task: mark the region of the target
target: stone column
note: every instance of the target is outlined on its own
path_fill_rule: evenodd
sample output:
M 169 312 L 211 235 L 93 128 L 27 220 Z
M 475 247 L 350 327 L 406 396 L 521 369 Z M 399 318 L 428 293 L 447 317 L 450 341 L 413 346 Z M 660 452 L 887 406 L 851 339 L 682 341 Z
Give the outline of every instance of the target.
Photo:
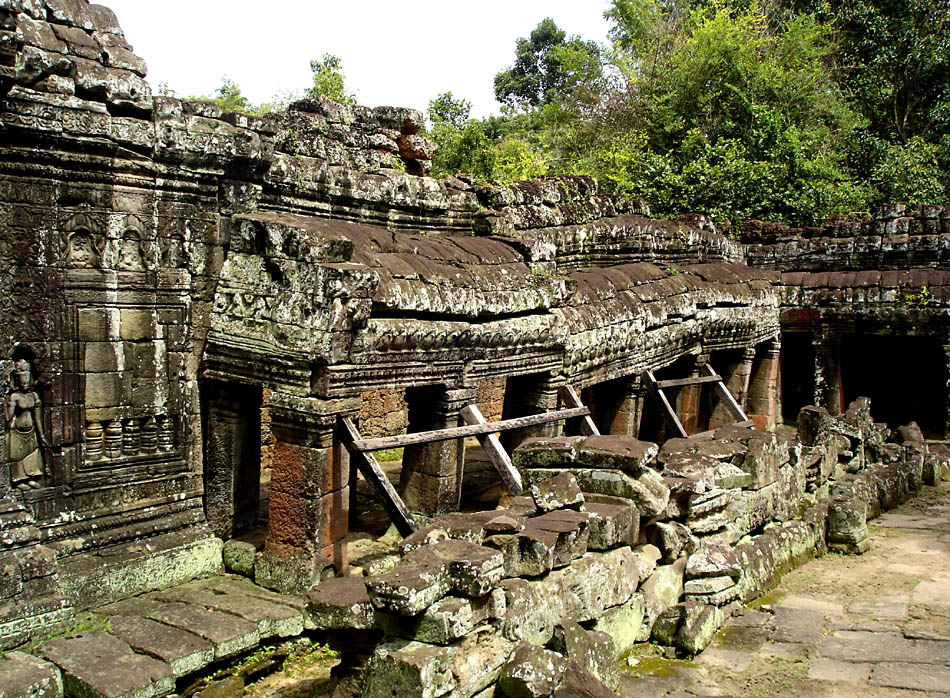
M 677 410 L 682 424 L 687 434 L 692 434 L 702 431 L 699 427 L 700 410 L 701 406 L 702 384 L 682 386 L 677 397 Z M 709 363 L 709 354 L 700 354 L 696 358 L 689 377 L 697 377 L 704 374 L 703 368 Z
M 747 411 L 749 386 L 756 352 L 754 346 L 741 350 L 739 362 L 720 366 L 718 358 L 714 367 L 723 378 L 725 386 L 744 410 Z M 713 429 L 722 426 L 737 422 L 735 415 L 729 410 L 724 401 L 715 396 L 714 405 L 710 418 L 709 428 Z
M 564 381 L 562 376 L 546 373 L 512 377 L 508 377 L 503 410 L 503 419 L 511 419 L 556 410 L 558 405 L 558 392 Z M 503 432 L 500 438 L 503 445 L 509 453 L 527 438 L 538 437 L 553 437 L 561 434 L 561 426 L 555 422 L 531 427 Z
M 815 352 L 815 405 L 826 408 L 831 415 L 840 415 L 844 408 L 843 402 L 844 398 L 841 381 L 841 339 L 839 334 L 825 327 L 816 330 L 813 340 Z
M 430 515 L 438 515 L 459 510 L 464 460 L 464 438 L 406 447 L 404 451 L 399 491 L 409 510 Z M 476 388 L 448 390 L 441 386 L 406 390 L 406 398 L 408 405 L 410 433 L 456 427 L 461 425 L 460 412 L 464 406 L 475 402 Z
M 623 385 L 619 403 L 611 421 L 609 433 L 638 437 L 644 402 L 646 395 L 646 388 L 642 384 L 641 374 L 626 377 Z
M 272 392 L 268 407 L 274 441 L 269 517 L 269 534 L 262 557 L 255 566 L 255 583 L 286 593 L 301 594 L 318 582 L 329 566 L 335 574 L 344 573 L 346 566 L 346 537 L 348 533 L 349 483 L 349 460 L 335 435 L 338 416 L 358 415 L 360 399 L 328 400 Z
M 760 359 L 750 379 L 747 396 L 747 411 L 749 418 L 754 420 L 756 430 L 774 431 L 781 411 L 780 404 L 780 364 L 781 342 L 776 339 L 769 342 L 760 349 Z

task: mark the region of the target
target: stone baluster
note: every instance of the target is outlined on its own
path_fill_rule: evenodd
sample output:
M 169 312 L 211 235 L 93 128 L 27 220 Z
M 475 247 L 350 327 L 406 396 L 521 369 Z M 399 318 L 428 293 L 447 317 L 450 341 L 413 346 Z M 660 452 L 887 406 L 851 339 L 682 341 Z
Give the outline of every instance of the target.
M 174 417 L 166 416 L 162 416 L 157 419 L 157 447 L 159 452 L 166 453 L 173 451 L 175 443 L 174 434 Z
M 85 439 L 85 460 L 88 462 L 94 462 L 102 459 L 103 455 L 103 438 L 104 434 L 102 424 L 97 421 L 89 421 L 86 426 Z
M 110 420 L 105 423 L 104 436 L 104 450 L 105 458 L 111 460 L 120 458 L 122 454 L 122 447 L 123 433 L 121 420 Z
M 140 428 L 138 419 L 130 419 L 125 421 L 123 431 L 123 436 L 122 451 L 125 456 L 130 456 L 135 455 L 139 452 L 140 446 Z
M 157 450 L 157 425 L 154 417 L 150 416 L 143 421 L 140 433 L 140 447 L 141 451 L 147 454 L 154 454 Z

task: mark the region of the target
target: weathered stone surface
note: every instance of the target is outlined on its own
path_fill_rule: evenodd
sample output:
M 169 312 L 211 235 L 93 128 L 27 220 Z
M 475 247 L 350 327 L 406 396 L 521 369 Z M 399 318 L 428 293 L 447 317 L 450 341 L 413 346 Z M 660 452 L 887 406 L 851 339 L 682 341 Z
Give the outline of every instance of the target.
M 498 683 L 498 690 L 511 698 L 544 698 L 551 695 L 560 684 L 569 662 L 560 654 L 522 641 L 516 648 L 511 658 L 503 667 Z
M 575 623 L 567 623 L 555 627 L 553 647 L 569 660 L 576 662 L 583 669 L 614 690 L 619 689 L 620 679 L 618 653 L 612 638 L 609 634 L 599 631 L 586 631 Z
M 0 695 L 4 698 L 63 698 L 63 683 L 61 673 L 56 666 L 39 658 L 20 652 L 9 652 L 0 657 Z
M 611 470 L 618 470 L 636 476 L 646 467 L 655 461 L 659 450 L 656 444 L 635 439 L 630 437 L 613 435 L 589 436 L 579 446 L 576 459 L 579 464 L 588 467 Z
M 145 618 L 133 616 L 110 616 L 108 620 L 110 628 L 109 633 L 127 644 L 136 652 L 158 658 L 169 666 L 176 677 L 185 676 L 211 664 L 214 660 L 214 648 L 210 642 L 196 635 L 174 627 Z
M 644 641 L 650 637 L 651 629 L 653 624 L 663 611 L 677 603 L 683 592 L 683 580 L 686 563 L 686 559 L 682 558 L 672 564 L 659 566 L 647 580 L 640 586 L 639 593 L 643 595 L 645 606 L 645 615 L 638 641 Z
M 322 629 L 371 629 L 376 627 L 374 609 L 367 592 L 365 580 L 358 577 L 345 577 L 325 580 L 307 593 L 307 610 L 315 626 Z
M 86 632 L 49 641 L 36 650 L 41 656 L 56 665 L 62 670 L 66 695 L 86 695 L 107 698 L 149 698 L 166 695 L 174 691 L 174 677 L 168 665 L 153 658 L 135 653 L 127 643 L 102 632 Z
M 634 545 L 637 541 L 639 530 L 639 512 L 630 500 L 595 494 L 585 495 L 585 508 L 589 514 L 589 529 L 588 548 L 592 550 L 605 550 L 624 545 Z
M 623 604 L 607 609 L 595 622 L 594 629 L 608 634 L 613 640 L 619 654 L 623 655 L 635 646 L 636 642 L 641 642 L 641 628 L 646 610 L 644 597 L 639 593 L 634 593 L 628 601 Z
M 584 495 L 578 486 L 575 478 L 569 473 L 562 473 L 545 480 L 533 482 L 530 486 L 530 492 L 538 509 L 542 512 L 550 512 L 562 509 L 573 509 L 581 511 L 585 510 L 584 504 L 585 500 Z
M 214 646 L 215 660 L 227 658 L 257 646 L 261 640 L 257 624 L 220 612 L 208 610 L 203 607 L 180 603 L 167 603 L 149 613 L 149 618 L 187 631 L 210 641 Z

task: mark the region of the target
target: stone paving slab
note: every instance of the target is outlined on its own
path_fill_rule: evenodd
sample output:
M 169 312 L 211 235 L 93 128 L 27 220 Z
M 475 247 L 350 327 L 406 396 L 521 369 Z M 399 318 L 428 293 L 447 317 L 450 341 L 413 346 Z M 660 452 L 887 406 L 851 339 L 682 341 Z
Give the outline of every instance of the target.
M 206 639 L 214 644 L 215 661 L 229 657 L 258 646 L 261 638 L 256 624 L 219 611 L 212 611 L 196 605 L 181 603 L 167 603 L 147 616 L 154 620 L 183 629 Z
M 950 657 L 950 643 L 938 641 L 905 639 L 901 634 L 857 631 L 838 631 L 818 645 L 818 650 L 822 656 L 843 661 L 876 663 L 887 662 L 944 664 Z
M 55 639 L 40 646 L 36 651 L 40 656 L 55 664 L 62 670 L 65 694 L 87 698 L 157 698 L 174 692 L 175 682 L 171 669 L 165 663 L 151 657 L 135 653 L 128 644 L 104 632 L 92 631 Z
M 808 677 L 810 679 L 834 682 L 840 681 L 860 683 L 869 680 L 873 665 L 868 663 L 857 663 L 840 661 L 826 658 L 818 658 L 810 662 Z
M 231 614 L 257 624 L 259 633 L 262 638 L 277 636 L 288 637 L 300 635 L 303 631 L 303 615 L 291 607 L 236 593 L 218 593 L 208 590 L 199 590 L 184 588 L 177 588 L 155 595 L 161 600 L 199 605 L 211 610 L 216 610 Z
M 869 616 L 878 620 L 902 620 L 907 618 L 910 598 L 906 596 L 887 596 L 885 597 L 873 597 L 855 600 L 848 607 L 848 613 Z
M 109 616 L 110 634 L 129 644 L 135 651 L 153 656 L 167 663 L 176 677 L 183 676 L 199 670 L 214 661 L 214 646 L 207 640 L 187 631 L 149 619 L 133 616 Z
M 782 606 L 775 609 L 772 637 L 773 641 L 784 643 L 815 643 L 822 637 L 826 614 L 821 610 L 811 610 L 791 608 Z
M 63 685 L 61 673 L 55 665 L 40 658 L 21 652 L 0 653 L 0 698 L 61 698 L 63 694 Z
M 950 691 L 950 667 L 927 664 L 911 664 L 895 662 L 885 662 L 875 665 L 869 681 L 875 685 L 924 691 Z

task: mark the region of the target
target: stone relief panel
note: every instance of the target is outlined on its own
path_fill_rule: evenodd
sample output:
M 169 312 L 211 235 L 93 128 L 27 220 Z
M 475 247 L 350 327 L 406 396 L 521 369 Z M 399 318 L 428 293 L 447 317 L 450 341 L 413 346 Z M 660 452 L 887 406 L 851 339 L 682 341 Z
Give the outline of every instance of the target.
M 98 306 L 73 306 L 70 313 L 72 326 L 80 346 L 79 367 L 84 409 L 83 457 L 78 472 L 140 464 L 144 460 L 181 458 L 180 422 L 181 402 L 184 386 L 181 379 L 184 356 L 169 330 L 185 323 L 185 306 Z

